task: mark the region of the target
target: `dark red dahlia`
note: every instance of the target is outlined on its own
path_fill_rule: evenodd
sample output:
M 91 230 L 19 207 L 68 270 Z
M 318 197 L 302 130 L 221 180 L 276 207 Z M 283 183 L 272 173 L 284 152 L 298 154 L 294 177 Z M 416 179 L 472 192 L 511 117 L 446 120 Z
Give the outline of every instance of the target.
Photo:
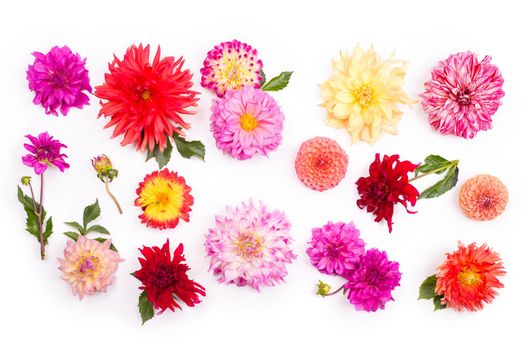
M 139 250 L 145 258 L 138 258 L 141 265 L 141 270 L 134 272 L 134 276 L 142 282 L 140 289 L 146 292 L 148 300 L 161 313 L 168 309 L 175 311 L 175 307 L 181 309 L 181 306 L 177 303 L 177 299 L 192 307 L 200 302 L 200 295 L 205 296 L 205 288 L 187 277 L 188 265 L 184 264 L 185 259 L 183 255 L 184 246 L 181 244 L 177 247 L 172 258 L 169 248 L 169 240 L 161 247 L 145 247 Z
M 395 204 L 400 203 L 404 206 L 408 213 L 415 213 L 408 209 L 408 204 L 414 206 L 420 194 L 416 188 L 409 183 L 408 173 L 414 171 L 418 165 L 414 164 L 409 161 L 399 161 L 399 155 L 394 155 L 390 156 L 384 155 L 381 162 L 380 155 L 376 154 L 374 162 L 370 165 L 368 177 L 360 177 L 356 183 L 360 197 L 357 201 L 357 205 L 362 209 L 366 208 L 367 212 L 375 214 L 375 221 L 380 222 L 383 218 L 387 221 L 389 232 L 392 232 L 392 218 Z

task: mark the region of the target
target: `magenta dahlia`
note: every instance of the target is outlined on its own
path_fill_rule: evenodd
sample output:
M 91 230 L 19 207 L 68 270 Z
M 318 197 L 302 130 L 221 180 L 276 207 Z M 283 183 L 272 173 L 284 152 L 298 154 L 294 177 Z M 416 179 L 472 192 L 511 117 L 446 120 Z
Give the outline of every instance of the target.
M 61 148 L 67 148 L 67 146 L 56 140 L 46 132 L 40 134 L 36 137 L 31 135 L 25 135 L 30 140 L 31 144 L 24 144 L 24 148 L 31 153 L 22 157 L 22 162 L 27 166 L 32 167 L 37 175 L 43 174 L 50 165 L 56 166 L 63 173 L 65 169 L 69 168 L 69 164 L 65 162 L 66 155 L 61 153 Z

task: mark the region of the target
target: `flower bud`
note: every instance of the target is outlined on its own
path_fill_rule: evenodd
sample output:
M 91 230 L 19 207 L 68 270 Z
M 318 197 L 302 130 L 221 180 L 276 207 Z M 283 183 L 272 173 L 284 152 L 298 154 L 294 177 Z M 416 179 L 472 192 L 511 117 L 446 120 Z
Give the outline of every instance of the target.
M 327 296 L 331 289 L 331 286 L 321 281 L 319 281 L 319 282 L 317 285 L 318 289 L 316 293 L 317 295 L 321 295 L 323 297 Z
M 28 186 L 30 183 L 32 178 L 30 177 L 32 176 L 23 176 L 21 179 L 21 183 L 26 186 Z
M 111 160 L 107 156 L 103 154 L 92 159 L 92 166 L 96 171 L 99 179 L 104 182 L 106 178 L 111 181 L 118 175 L 118 171 L 112 168 L 112 164 Z

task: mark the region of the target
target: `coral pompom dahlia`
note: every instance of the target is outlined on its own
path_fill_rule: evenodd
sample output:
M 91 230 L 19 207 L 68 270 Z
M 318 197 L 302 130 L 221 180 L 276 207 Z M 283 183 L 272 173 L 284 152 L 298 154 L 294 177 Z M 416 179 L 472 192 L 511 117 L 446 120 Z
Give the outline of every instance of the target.
M 215 227 L 211 228 L 206 236 L 205 247 L 207 254 L 210 259 L 210 268 L 220 283 L 233 284 L 240 286 L 249 286 L 259 291 L 265 286 L 273 286 L 282 281 L 287 274 L 286 265 L 292 262 L 296 257 L 290 246 L 292 239 L 289 232 L 291 226 L 285 214 L 277 210 L 269 211 L 267 207 L 261 203 L 256 207 L 252 201 L 248 203 L 242 203 L 241 207 L 227 207 L 227 216 L 216 216 L 216 222 Z
M 106 240 L 101 243 L 92 239 L 87 239 L 80 234 L 76 242 L 69 240 L 64 251 L 64 259 L 59 259 L 60 264 L 59 268 L 63 273 L 62 278 L 70 284 L 74 295 L 78 295 L 80 299 L 87 295 L 106 290 L 114 281 L 114 276 L 119 264 L 122 260 L 117 252 L 110 249 L 111 244 L 111 240 Z
M 483 174 L 474 177 L 466 181 L 460 190 L 458 198 L 459 205 L 465 215 L 472 219 L 483 221 L 493 219 L 500 215 L 505 209 L 507 205 L 509 197 L 508 191 L 506 187 L 499 178 L 491 175 Z
M 186 183 L 184 178 L 180 176 L 176 173 L 165 168 L 161 171 L 155 171 L 145 176 L 144 180 L 140 183 L 136 192 L 138 196 L 135 201 L 135 205 L 141 207 L 143 212 L 139 217 L 143 223 L 150 227 L 162 229 L 175 228 L 180 220 L 189 221 L 189 216 L 194 200 L 190 193 L 192 189 Z
M 344 177 L 347 171 L 348 161 L 348 156 L 338 143 L 331 139 L 324 137 L 316 137 L 304 142 L 299 149 L 295 162 L 295 168 L 298 178 L 308 187 L 314 190 L 321 191 L 327 190 L 337 186 Z
M 113 137 L 123 134 L 122 145 L 135 144 L 137 149 L 143 151 L 147 149 L 152 152 L 157 148 L 161 151 L 165 149 L 169 138 L 176 134 L 184 137 L 184 129 L 189 129 L 189 124 L 183 119 L 183 115 L 194 114 L 188 109 L 197 105 L 197 92 L 191 90 L 193 84 L 191 80 L 192 76 L 189 70 L 183 70 L 184 58 L 175 59 L 171 56 L 161 58 L 160 46 L 151 62 L 150 57 L 150 46 L 140 46 L 133 45 L 128 48 L 123 59 L 119 59 L 115 56 L 113 62 L 109 64 L 109 73 L 105 74 L 105 83 L 95 88 L 95 95 L 102 100 L 99 116 L 111 117 L 105 128 L 114 126 Z
M 86 93 L 92 91 L 88 75 L 88 71 L 85 66 L 87 60 L 81 58 L 79 54 L 74 54 L 68 46 L 61 47 L 55 46 L 46 54 L 38 52 L 33 53 L 35 60 L 33 64 L 28 66 L 27 77 L 30 90 L 35 91 L 35 97 L 32 103 L 42 105 L 45 109 L 46 114 L 58 115 L 57 110 L 58 108 L 62 115 L 66 116 L 72 107 L 79 108 L 89 104 L 89 98 Z
M 248 159 L 257 154 L 266 155 L 270 152 L 276 150 L 282 139 L 281 134 L 285 117 L 275 100 L 267 92 L 248 86 L 236 91 L 229 90 L 223 98 L 214 99 L 212 106 L 211 130 L 216 141 L 216 145 L 219 149 L 235 158 L 242 160 Z
M 445 60 L 438 63 L 431 73 L 431 80 L 425 83 L 425 92 L 420 94 L 422 107 L 428 113 L 430 124 L 438 131 L 443 134 L 452 134 L 465 138 L 473 138 L 479 131 L 492 129 L 492 117 L 501 104 L 500 100 L 504 95 L 502 88 L 504 80 L 497 66 L 490 63 L 491 57 L 487 56 L 479 62 L 476 54 L 468 51 L 451 55 Z
M 381 59 L 372 47 L 365 52 L 358 44 L 351 54 L 341 53 L 339 61 L 332 61 L 333 72 L 331 77 L 320 85 L 321 96 L 324 101 L 321 105 L 327 112 L 327 124 L 336 128 L 346 128 L 351 138 L 352 142 L 365 141 L 372 143 L 376 141 L 382 132 L 397 134 L 397 124 L 403 115 L 398 104 L 409 104 L 413 102 L 407 95 L 403 89 L 407 63 L 394 59 Z
M 491 303 L 497 294 L 496 289 L 503 287 L 503 284 L 499 281 L 498 277 L 505 275 L 504 267 L 499 255 L 484 244 L 480 247 L 473 243 L 467 246 L 459 243 L 458 250 L 447 254 L 446 260 L 438 269 L 435 293 L 443 296 L 441 303 L 459 311 L 474 311 L 481 310 L 485 303 Z
M 208 52 L 203 68 L 201 68 L 201 85 L 205 88 L 213 91 L 220 97 L 224 96 L 227 90 L 238 90 L 245 86 L 249 86 L 259 88 L 262 80 L 260 73 L 262 66 L 262 62 L 258 57 L 258 51 L 247 44 L 242 43 L 237 40 L 228 42 L 224 42 L 216 46 Z

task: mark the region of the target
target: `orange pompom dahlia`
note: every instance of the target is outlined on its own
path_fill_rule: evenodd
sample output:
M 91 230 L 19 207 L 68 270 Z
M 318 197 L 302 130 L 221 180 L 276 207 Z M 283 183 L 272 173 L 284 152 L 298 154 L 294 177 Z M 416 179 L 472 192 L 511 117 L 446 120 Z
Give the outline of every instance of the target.
M 503 284 L 498 279 L 497 277 L 505 275 L 504 267 L 500 256 L 485 244 L 479 247 L 475 243 L 465 246 L 459 242 L 458 250 L 452 253 L 448 253 L 446 260 L 438 269 L 435 293 L 442 296 L 441 304 L 460 311 L 466 310 L 471 311 L 481 310 L 485 303 L 491 303 L 497 294 L 496 288 L 502 288 Z
M 483 174 L 474 177 L 466 181 L 460 190 L 458 199 L 460 208 L 462 209 L 465 215 L 472 219 L 483 221 L 494 219 L 504 211 L 508 202 L 509 196 L 507 188 L 500 179 L 491 175 Z
M 165 168 L 164 170 L 154 172 L 145 176 L 144 181 L 140 183 L 136 192 L 138 196 L 135 201 L 135 205 L 141 207 L 143 212 L 139 217 L 143 223 L 150 227 L 162 229 L 175 228 L 181 219 L 189 223 L 189 216 L 194 200 L 190 193 L 191 189 L 186 183 L 184 178 L 180 176 L 176 173 Z

